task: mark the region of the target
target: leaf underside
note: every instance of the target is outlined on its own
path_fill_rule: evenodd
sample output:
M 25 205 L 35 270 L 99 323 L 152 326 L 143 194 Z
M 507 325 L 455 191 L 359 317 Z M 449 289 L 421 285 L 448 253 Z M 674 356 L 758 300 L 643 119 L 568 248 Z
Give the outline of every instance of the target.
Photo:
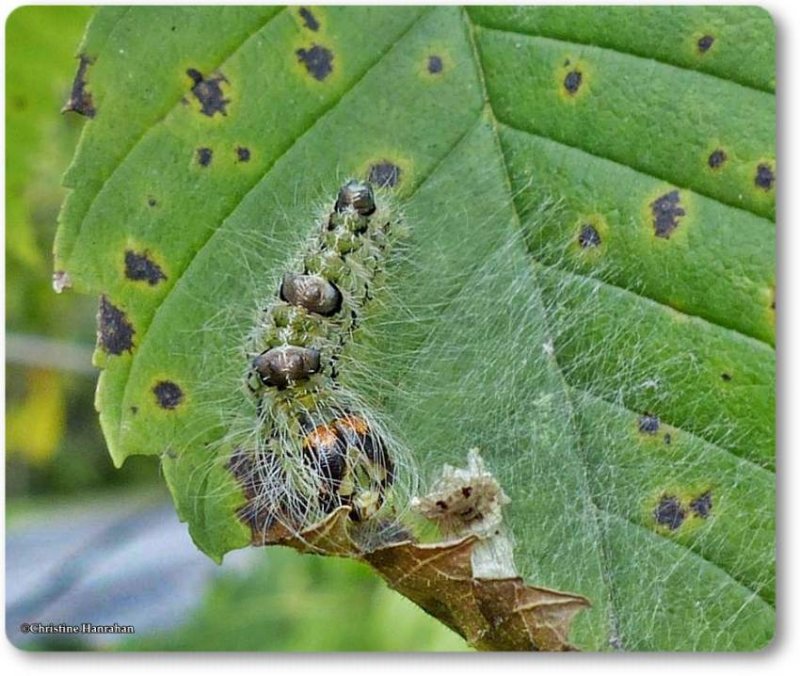
M 65 183 L 72 190 L 62 210 L 54 267 L 78 291 L 100 295 L 97 407 L 115 464 L 134 454 L 158 454 L 177 507 L 198 546 L 215 559 L 249 542 L 249 531 L 235 516 L 243 497 L 214 451 L 229 417 L 241 410 L 242 337 L 314 224 L 312 216 L 348 176 L 392 176 L 413 236 L 391 275 L 392 302 L 376 305 L 342 361 L 342 379 L 385 417 L 414 453 L 425 477 L 477 445 L 512 501 L 507 513 L 523 578 L 585 596 L 593 605 L 577 617 L 569 640 L 584 650 L 753 650 L 767 645 L 774 632 L 775 138 L 774 29 L 768 14 L 755 8 L 372 8 L 108 8 L 99 9 L 83 41 L 72 108 L 90 116 Z

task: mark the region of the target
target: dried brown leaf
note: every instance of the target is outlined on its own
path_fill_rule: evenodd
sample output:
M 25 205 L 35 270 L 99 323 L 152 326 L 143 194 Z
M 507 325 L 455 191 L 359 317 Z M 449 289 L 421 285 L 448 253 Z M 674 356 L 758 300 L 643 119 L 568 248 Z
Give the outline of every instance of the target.
M 421 544 L 409 540 L 365 547 L 352 521 L 348 518 L 349 508 L 342 507 L 320 522 L 296 535 L 285 535 L 267 540 L 264 544 L 286 545 L 302 552 L 354 558 L 368 563 L 395 589 L 463 637 L 476 649 L 492 651 L 522 651 L 527 650 L 560 651 L 573 649 L 568 640 L 570 625 L 576 613 L 590 605 L 585 597 L 527 585 L 521 578 L 487 579 L 474 578 L 472 572 L 472 550 L 479 538 L 472 536 L 449 542 Z
M 270 540 L 269 535 L 265 544 L 275 544 L 289 546 L 301 552 L 351 558 L 360 558 L 361 550 L 348 533 L 350 507 L 339 507 L 327 517 L 296 535 L 287 533 Z
M 527 585 L 522 578 L 474 580 L 474 593 L 482 614 L 490 624 L 490 629 L 475 646 L 479 649 L 517 651 L 524 650 L 561 651 L 574 649 L 568 642 L 569 629 L 574 616 L 581 610 L 590 606 L 588 599 L 578 595 Z

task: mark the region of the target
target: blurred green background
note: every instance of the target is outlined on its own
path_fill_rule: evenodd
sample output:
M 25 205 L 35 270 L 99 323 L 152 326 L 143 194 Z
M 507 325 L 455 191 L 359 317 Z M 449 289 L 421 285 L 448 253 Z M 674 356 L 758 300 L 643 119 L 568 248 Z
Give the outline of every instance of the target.
M 7 606 L 9 625 L 16 612 L 31 621 L 63 621 L 56 617 L 27 617 L 37 608 L 56 607 L 93 574 L 89 567 L 59 561 L 56 547 L 50 549 L 63 583 L 42 594 L 29 570 L 25 579 L 13 563 L 33 547 L 47 544 L 48 527 L 58 515 L 68 514 L 76 535 L 83 524 L 102 519 L 105 504 L 132 505 L 129 520 L 138 520 L 142 503 L 159 505 L 169 501 L 153 457 L 132 457 L 120 471 L 112 468 L 92 405 L 96 374 L 90 363 L 95 337 L 95 300 L 72 294 L 56 295 L 51 288 L 51 245 L 64 192 L 60 179 L 77 144 L 84 119 L 73 113 L 61 115 L 77 67 L 76 50 L 93 10 L 85 7 L 22 7 L 12 13 L 6 23 L 6 415 L 7 598 L 15 598 L 15 610 Z M 21 645 L 9 631 L 10 640 L 29 649 L 356 651 L 361 650 L 414 651 L 465 650 L 464 641 L 387 587 L 364 566 L 350 561 L 316 558 L 274 548 L 260 551 L 233 569 L 225 564 L 192 589 L 193 603 L 169 629 L 149 629 L 139 623 L 136 636 L 99 645 L 80 637 L 38 637 Z M 72 563 L 77 555 L 100 561 L 123 546 L 154 547 L 146 537 L 126 537 L 122 531 L 115 538 L 83 541 L 66 550 Z M 114 574 L 126 580 L 125 564 L 115 567 Z M 124 559 L 142 562 L 144 551 Z M 177 538 L 189 539 L 185 528 L 180 525 Z M 148 574 L 160 576 L 157 566 Z

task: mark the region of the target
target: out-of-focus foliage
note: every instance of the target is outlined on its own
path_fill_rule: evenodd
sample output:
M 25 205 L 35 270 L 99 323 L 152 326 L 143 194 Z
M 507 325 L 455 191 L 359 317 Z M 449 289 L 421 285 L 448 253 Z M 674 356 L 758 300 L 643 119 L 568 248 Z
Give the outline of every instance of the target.
M 24 7 L 14 12 L 7 21 L 6 144 L 6 199 L 7 327 L 8 331 L 68 336 L 72 339 L 89 342 L 92 330 L 91 315 L 87 315 L 88 299 L 70 299 L 57 314 L 51 312 L 52 292 L 50 285 L 49 253 L 59 205 L 64 195 L 60 179 L 77 141 L 80 125 L 73 117 L 58 114 L 70 87 L 73 70 L 72 53 L 91 11 L 84 7 Z M 33 368 L 8 370 L 8 388 L 7 447 L 10 452 L 41 468 L 49 462 L 62 440 L 66 412 L 65 375 L 55 371 Z
M 121 648 L 138 650 L 233 651 L 454 651 L 467 649 L 464 641 L 437 621 L 423 613 L 407 599 L 391 591 L 365 565 L 349 560 L 300 555 L 285 548 L 271 548 L 265 555 L 265 563 L 246 575 L 231 573 L 221 578 L 208 592 L 199 611 L 185 625 L 174 632 L 126 642 Z
M 60 112 L 69 95 L 76 67 L 75 48 L 93 11 L 87 7 L 22 7 L 11 13 L 6 24 L 6 313 L 6 329 L 9 334 L 46 336 L 72 344 L 87 346 L 86 368 L 90 367 L 88 356 L 95 337 L 95 299 L 71 294 L 58 299 L 57 312 L 51 282 L 51 250 L 59 208 L 65 193 L 60 181 L 80 136 L 81 117 Z M 9 457 L 6 488 L 9 496 L 78 492 L 110 484 L 119 485 L 147 477 L 157 479 L 153 462 L 132 462 L 121 474 L 108 463 L 93 409 L 94 378 L 87 373 L 78 375 L 36 364 L 35 353 L 26 353 L 24 340 L 15 341 L 15 350 L 7 349 L 7 425 L 6 446 Z
M 50 370 L 29 369 L 26 373 L 27 395 L 21 403 L 9 411 L 7 418 L 7 444 L 10 449 L 21 449 L 32 464 L 44 464 L 49 460 L 56 442 L 62 437 L 64 426 L 65 410 L 62 384 L 60 374 Z
M 7 258 L 9 283 L 6 293 L 10 325 L 17 330 L 52 330 L 57 327 L 62 335 L 64 316 L 70 314 L 68 306 L 62 304 L 57 317 L 50 315 L 50 249 L 60 203 L 66 193 L 61 186 L 61 177 L 77 141 L 81 123 L 74 116 L 57 114 L 68 96 L 74 71 L 74 48 L 92 11 L 84 7 L 23 7 L 13 13 L 6 23 L 7 53 L 6 108 L 6 190 Z

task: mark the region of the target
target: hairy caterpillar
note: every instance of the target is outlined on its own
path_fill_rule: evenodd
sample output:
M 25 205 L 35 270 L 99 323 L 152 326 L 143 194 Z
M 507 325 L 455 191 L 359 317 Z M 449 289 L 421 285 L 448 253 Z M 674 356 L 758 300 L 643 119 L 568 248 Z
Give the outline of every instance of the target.
M 352 521 L 366 521 L 378 514 L 395 479 L 395 466 L 384 431 L 353 395 L 337 384 L 337 363 L 360 320 L 364 306 L 372 299 L 373 287 L 380 284 L 391 244 L 402 234 L 402 221 L 386 197 L 376 195 L 370 183 L 350 180 L 340 190 L 332 210 L 321 218 L 313 238 L 292 268 L 284 274 L 272 300 L 267 303 L 248 342 L 247 354 L 249 362 L 245 376 L 246 389 L 257 402 L 258 419 L 251 449 L 238 448 L 228 465 L 243 489 L 248 502 L 238 514 L 264 540 L 278 527 L 295 533 L 341 506 L 350 507 Z

